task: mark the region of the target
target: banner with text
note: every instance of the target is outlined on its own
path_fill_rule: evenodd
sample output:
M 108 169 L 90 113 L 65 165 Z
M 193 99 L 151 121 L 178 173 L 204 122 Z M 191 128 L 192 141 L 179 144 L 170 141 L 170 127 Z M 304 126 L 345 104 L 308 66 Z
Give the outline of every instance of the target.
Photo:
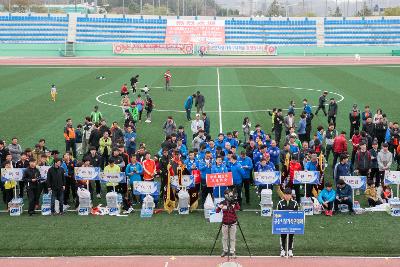
M 233 185 L 233 180 L 232 173 L 230 172 L 226 173 L 221 173 L 207 174 L 206 179 L 207 188 L 208 187 L 229 186 Z
M 141 195 L 141 194 L 145 195 L 149 194 L 154 196 L 159 195 L 160 185 L 158 182 L 144 181 L 136 181 L 134 182 L 133 183 L 133 194 L 137 195 Z
M 145 54 L 193 54 L 193 44 L 185 44 L 181 43 L 175 44 L 149 44 L 117 43 L 113 43 L 113 53 L 119 55 Z
M 99 180 L 100 178 L 100 171 L 101 171 L 99 167 L 76 167 L 74 168 L 75 174 L 75 179 L 78 180 Z
M 257 55 L 276 56 L 277 54 L 277 47 L 272 45 L 238 45 L 234 44 L 230 45 L 226 44 L 227 45 L 210 45 L 201 47 L 201 51 L 205 51 L 206 54 L 214 55 Z
M 126 176 L 124 172 L 116 173 L 107 173 L 101 172 L 100 175 L 100 180 L 104 183 L 126 183 Z
M 1 171 L 1 180 L 4 181 L 22 181 L 23 175 L 25 169 L 23 168 L 14 168 L 10 169 L 2 168 Z
M 171 176 L 171 187 L 174 188 L 185 187 L 190 188 L 194 187 L 194 176 L 192 175 L 182 175 L 182 177 L 180 182 L 179 184 L 179 179 L 177 175 L 173 176 Z
M 385 171 L 385 175 L 384 177 L 385 181 L 383 182 L 387 185 L 394 184 L 400 184 L 400 171 Z
M 294 184 L 319 184 L 320 173 L 317 171 L 295 171 L 294 176 Z
M 280 184 L 281 178 L 281 172 L 279 171 L 271 171 L 269 172 L 254 172 L 254 184 L 258 186 L 259 185 L 279 184 Z
M 365 190 L 366 188 L 366 180 L 367 180 L 365 176 L 340 176 L 340 178 L 344 180 L 346 184 L 351 185 L 349 186 L 353 189 L 358 189 Z
M 225 44 L 225 20 L 177 20 L 169 19 L 167 22 L 165 42 L 167 44 L 179 44 L 183 43 L 190 44 Z

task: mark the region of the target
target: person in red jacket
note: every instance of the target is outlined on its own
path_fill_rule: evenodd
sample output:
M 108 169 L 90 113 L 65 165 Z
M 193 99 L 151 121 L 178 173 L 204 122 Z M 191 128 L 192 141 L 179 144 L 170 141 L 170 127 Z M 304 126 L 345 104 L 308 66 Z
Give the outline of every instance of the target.
M 337 161 L 341 154 L 347 153 L 347 147 L 346 132 L 344 131 L 342 131 L 340 135 L 335 137 L 333 144 L 333 152 L 334 156 L 332 168 L 334 169 L 336 165 Z
M 292 154 L 291 155 L 291 160 L 289 164 L 288 171 L 289 176 L 287 177 L 287 181 L 286 188 L 290 188 L 295 190 L 296 197 L 296 201 L 300 204 L 300 184 L 294 184 L 294 180 L 295 172 L 298 171 L 302 171 L 302 167 L 300 163 L 299 162 L 299 155 L 298 153 L 294 153 Z
M 121 97 L 124 96 L 130 95 L 129 94 L 128 88 L 126 82 L 121 88 Z
M 359 149 L 360 141 L 361 143 L 361 137 L 362 139 L 360 132 L 359 134 L 359 130 L 355 130 L 354 135 L 352 137 L 352 143 L 353 147 L 351 159 L 351 166 L 352 168 L 354 164 L 355 156 L 356 154 Z

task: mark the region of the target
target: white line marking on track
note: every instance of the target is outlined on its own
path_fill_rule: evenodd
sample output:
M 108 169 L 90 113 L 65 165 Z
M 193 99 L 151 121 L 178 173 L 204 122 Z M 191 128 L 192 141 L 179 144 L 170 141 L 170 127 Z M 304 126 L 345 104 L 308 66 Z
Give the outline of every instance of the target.
M 169 262 L 165 262 L 165 263 L 164 267 L 168 267 Z
M 220 78 L 219 69 L 217 66 L 217 82 L 218 98 L 218 107 L 219 117 L 219 121 L 220 133 L 224 132 L 223 131 L 222 124 L 222 112 L 221 103 L 220 86 Z

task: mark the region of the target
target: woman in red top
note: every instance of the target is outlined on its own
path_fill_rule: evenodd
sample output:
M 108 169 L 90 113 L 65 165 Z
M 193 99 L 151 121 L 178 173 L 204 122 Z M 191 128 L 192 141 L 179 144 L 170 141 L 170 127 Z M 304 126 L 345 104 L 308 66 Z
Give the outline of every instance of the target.
M 145 159 L 142 163 L 143 167 L 143 180 L 146 181 L 152 181 L 154 180 L 154 176 L 156 173 L 156 165 L 154 160 L 152 159 L 151 158 L 151 154 L 148 152 L 146 152 Z

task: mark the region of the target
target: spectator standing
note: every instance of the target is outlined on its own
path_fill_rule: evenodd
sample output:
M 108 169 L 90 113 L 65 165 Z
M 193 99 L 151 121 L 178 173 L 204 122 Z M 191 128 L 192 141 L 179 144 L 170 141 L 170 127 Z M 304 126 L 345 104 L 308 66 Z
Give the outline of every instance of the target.
M 200 114 L 196 114 L 196 118 L 191 123 L 191 128 L 193 135 L 193 140 L 198 134 L 199 130 L 203 130 L 204 132 L 204 121 L 200 119 Z
M 195 105 L 197 109 L 197 113 L 202 113 L 204 112 L 205 98 L 200 92 L 201 91 L 198 91 L 196 92 Z
M 22 151 L 20 144 L 18 144 L 18 139 L 15 137 L 13 137 L 11 143 L 8 147 L 8 151 L 11 155 L 12 156 L 12 160 L 13 164 L 20 160 L 21 155 Z
M 335 99 L 333 98 L 331 98 L 330 101 L 328 108 L 328 124 L 333 123 L 336 128 L 336 121 L 338 110 L 338 106 Z
M 76 158 L 77 154 L 76 147 L 76 137 L 75 130 L 73 127 L 72 123 L 72 119 L 68 118 L 66 121 L 66 124 L 64 128 L 64 135 L 66 146 L 66 152 L 72 152 L 73 157 Z
M 55 200 L 57 199 L 59 202 L 59 210 L 60 214 L 63 214 L 64 193 L 66 182 L 66 181 L 64 169 L 60 167 L 62 163 L 61 159 L 57 159 L 54 163 L 54 167 L 53 165 L 48 171 L 47 176 L 47 184 L 49 192 L 51 191 L 51 211 L 52 215 L 55 215 Z
M 92 111 L 90 116 L 91 120 L 94 124 L 96 123 L 100 123 L 100 122 L 103 118 L 103 116 L 101 112 L 100 113 L 99 109 L 97 105 L 95 107 L 94 105 L 94 110 Z

